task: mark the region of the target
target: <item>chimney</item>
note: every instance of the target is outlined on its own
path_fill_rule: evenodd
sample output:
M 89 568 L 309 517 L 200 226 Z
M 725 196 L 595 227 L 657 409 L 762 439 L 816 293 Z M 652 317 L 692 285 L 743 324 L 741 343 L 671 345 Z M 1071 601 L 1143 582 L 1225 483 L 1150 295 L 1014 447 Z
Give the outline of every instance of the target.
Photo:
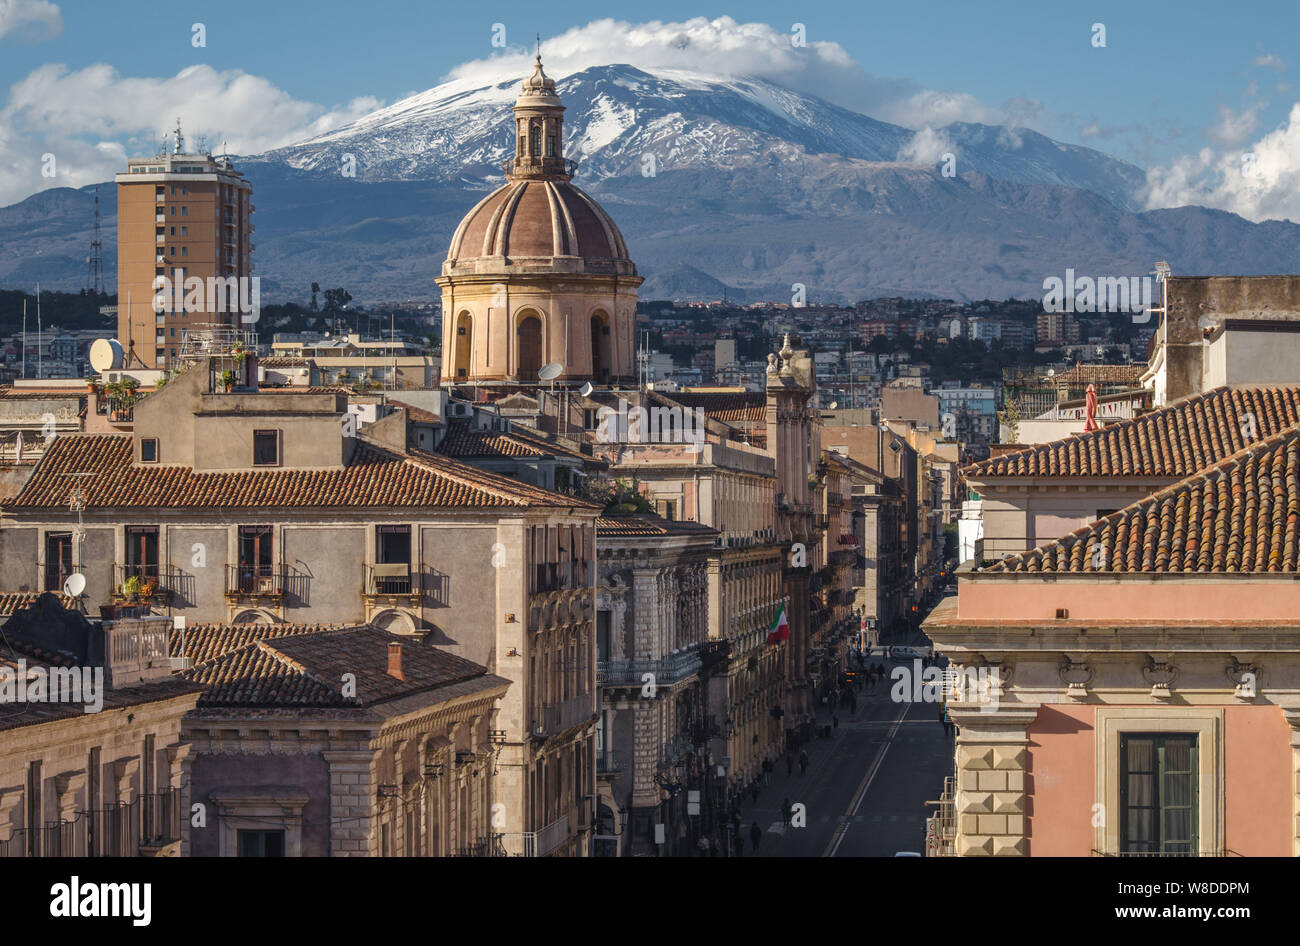
M 394 641 L 388 644 L 388 667 L 387 671 L 388 675 L 404 682 L 406 681 L 402 667 L 402 643 Z

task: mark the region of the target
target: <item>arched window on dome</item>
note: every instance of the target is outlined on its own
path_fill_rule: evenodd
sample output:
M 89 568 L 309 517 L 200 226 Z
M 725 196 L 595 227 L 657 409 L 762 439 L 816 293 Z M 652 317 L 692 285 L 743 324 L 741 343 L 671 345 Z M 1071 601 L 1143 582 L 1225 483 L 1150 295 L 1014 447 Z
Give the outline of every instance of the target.
M 470 377 L 472 350 L 472 317 L 468 311 L 463 311 L 457 316 L 454 341 L 454 359 L 452 365 L 455 379 Z
M 547 140 L 546 157 L 556 157 L 555 139 L 555 135 L 548 135 Z
M 516 329 L 517 339 L 517 376 L 520 381 L 536 381 L 543 362 L 542 327 L 541 319 L 535 311 L 527 310 L 518 320 Z
M 592 366 L 591 376 L 594 381 L 607 381 L 611 371 L 610 344 L 611 340 L 610 321 L 608 314 L 598 309 L 592 315 L 590 319 L 591 359 Z
M 541 157 L 541 131 L 539 126 L 534 124 L 530 129 L 530 154 L 534 157 Z

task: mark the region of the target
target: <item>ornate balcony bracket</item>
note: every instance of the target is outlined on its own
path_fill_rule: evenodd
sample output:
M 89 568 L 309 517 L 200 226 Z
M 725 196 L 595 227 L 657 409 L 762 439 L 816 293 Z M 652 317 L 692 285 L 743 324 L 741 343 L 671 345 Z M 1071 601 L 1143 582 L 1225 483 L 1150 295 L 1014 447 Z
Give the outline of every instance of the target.
M 1167 660 L 1159 660 L 1148 654 L 1146 663 L 1142 669 L 1143 676 L 1152 687 L 1150 695 L 1155 700 L 1166 701 L 1172 697 L 1175 683 L 1179 674 L 1178 668 L 1171 662 Z
M 1257 696 L 1259 679 L 1263 669 L 1258 665 L 1252 662 L 1248 663 L 1242 663 L 1234 656 L 1230 656 L 1230 662 L 1225 668 L 1225 675 L 1234 688 L 1234 699 L 1244 702 L 1253 702 Z

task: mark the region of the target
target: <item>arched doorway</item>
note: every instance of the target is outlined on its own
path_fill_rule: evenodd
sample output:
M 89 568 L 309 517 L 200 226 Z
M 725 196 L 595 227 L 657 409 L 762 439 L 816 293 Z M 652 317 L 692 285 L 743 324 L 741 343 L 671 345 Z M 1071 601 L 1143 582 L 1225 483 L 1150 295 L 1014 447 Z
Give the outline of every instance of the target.
M 535 313 L 530 313 L 518 321 L 517 330 L 517 349 L 518 353 L 517 370 L 519 381 L 538 381 L 538 372 L 542 365 L 542 327 L 540 318 Z
M 453 369 L 455 378 L 468 378 L 472 353 L 472 318 L 469 312 L 463 310 L 457 318 L 455 328 Z
M 610 327 L 608 315 L 602 310 L 598 310 L 591 315 L 590 324 L 592 372 L 592 379 L 598 381 L 608 380 L 611 371 L 610 356 Z

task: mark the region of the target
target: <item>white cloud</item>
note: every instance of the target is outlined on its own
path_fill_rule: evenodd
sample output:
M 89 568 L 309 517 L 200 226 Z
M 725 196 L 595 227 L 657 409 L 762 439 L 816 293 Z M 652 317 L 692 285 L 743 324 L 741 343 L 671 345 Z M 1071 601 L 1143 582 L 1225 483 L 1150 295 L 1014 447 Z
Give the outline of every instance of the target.
M 21 38 L 37 41 L 56 38 L 62 32 L 62 19 L 58 6 L 48 0 L 0 0 L 0 39 L 11 33 Z
M 1006 119 L 1005 111 L 988 107 L 968 94 L 925 89 L 913 80 L 882 78 L 869 74 L 836 42 L 819 38 L 815 30 L 808 31 L 804 47 L 793 46 L 793 33 L 762 23 L 739 23 L 728 16 L 712 19 L 697 17 L 681 22 L 654 21 L 638 24 L 606 19 L 591 22 L 542 41 L 542 55 L 547 73 L 557 79 L 593 66 L 622 62 L 644 70 L 681 69 L 717 77 L 758 77 L 817 96 L 854 111 L 917 129 L 959 120 L 996 123 Z M 457 66 L 446 78 L 484 85 L 498 83 L 527 73 L 533 62 L 532 36 L 526 45 Z
M 1205 131 L 1212 142 L 1225 147 L 1234 147 L 1247 140 L 1255 131 L 1258 126 L 1258 113 L 1265 103 L 1257 102 L 1236 113 L 1227 106 L 1220 105 L 1218 109 L 1220 118 L 1215 124 Z
M 383 104 L 374 98 L 359 98 L 333 109 L 298 100 L 266 80 L 237 70 L 217 71 L 206 65 L 193 66 L 167 78 L 129 78 L 102 63 L 71 72 L 61 63 L 42 66 L 11 87 L 8 100 L 0 111 L 0 172 L 0 198 L 0 205 L 17 200 L 49 186 L 80 186 L 105 180 L 124 167 L 127 155 L 150 153 L 179 116 L 190 144 L 205 135 L 211 148 L 237 154 L 250 154 L 298 141 L 338 128 Z M 40 177 L 44 154 L 54 154 L 59 175 L 53 180 Z
M 928 165 L 939 163 L 947 153 L 957 154 L 957 150 L 944 133 L 927 126 L 918 131 L 915 135 L 899 152 L 898 160 L 903 162 Z
M 1181 157 L 1168 166 L 1150 168 L 1147 177 L 1146 202 L 1150 209 L 1196 204 L 1234 212 L 1250 220 L 1285 219 L 1300 222 L 1300 102 L 1291 107 L 1287 120 L 1246 148 L 1235 150 L 1202 149 L 1198 154 Z
M 1253 64 L 1258 67 L 1271 68 L 1279 73 L 1285 70 L 1286 64 L 1284 60 L 1275 54 L 1270 53 L 1259 56 L 1253 60 Z

